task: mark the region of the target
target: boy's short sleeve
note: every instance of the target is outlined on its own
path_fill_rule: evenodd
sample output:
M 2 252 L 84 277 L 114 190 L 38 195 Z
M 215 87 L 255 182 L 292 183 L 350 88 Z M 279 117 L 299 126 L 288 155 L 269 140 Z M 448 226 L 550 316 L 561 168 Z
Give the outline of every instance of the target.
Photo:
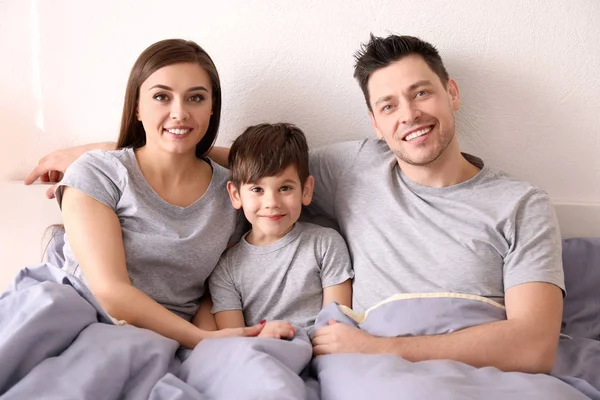
M 209 278 L 209 289 L 213 302 L 212 314 L 223 311 L 242 310 L 242 304 L 241 295 L 237 289 L 233 278 L 229 270 L 226 253 L 221 258 Z
M 72 164 L 66 170 L 63 178 L 56 188 L 55 193 L 59 206 L 61 206 L 63 192 L 65 187 L 72 187 L 79 190 L 115 211 L 122 194 L 123 182 L 127 173 L 126 168 L 116 160 L 114 156 L 108 152 L 96 150 L 85 153 L 81 156 Z
M 354 272 L 352 268 L 351 260 L 347 246 L 341 235 L 333 229 L 325 228 L 325 232 L 321 238 L 321 252 L 322 258 L 320 275 L 323 288 L 340 284 L 354 277 Z

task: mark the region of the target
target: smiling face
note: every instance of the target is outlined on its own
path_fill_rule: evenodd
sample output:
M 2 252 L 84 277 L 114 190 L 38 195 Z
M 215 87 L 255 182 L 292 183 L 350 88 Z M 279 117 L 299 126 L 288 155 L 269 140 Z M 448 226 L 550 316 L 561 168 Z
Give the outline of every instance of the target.
M 418 166 L 425 166 L 437 160 L 449 146 L 455 135 L 454 112 L 460 108 L 460 98 L 457 84 L 451 78 L 445 86 L 438 76 L 419 55 L 408 55 L 372 73 L 368 82 L 369 100 L 372 110 L 370 114 L 372 124 L 379 138 L 384 140 L 395 154 L 400 164 L 405 163 Z
M 292 228 L 300 216 L 302 205 L 310 205 L 314 183 L 313 177 L 309 176 L 303 188 L 295 165 L 290 165 L 278 175 L 259 178 L 256 182 L 242 184 L 239 189 L 232 183 L 228 182 L 228 188 L 233 206 L 238 209 L 242 208 L 247 219 L 252 225 L 252 231 L 247 237 L 248 242 L 255 245 L 265 245 L 273 243 L 285 236 Z
M 212 90 L 210 78 L 204 69 L 194 63 L 177 63 L 158 69 L 143 82 L 139 90 L 139 98 L 137 112 L 137 118 L 142 122 L 146 136 L 146 145 L 150 149 L 179 154 L 195 154 L 196 146 L 204 136 L 207 131 L 212 113 Z

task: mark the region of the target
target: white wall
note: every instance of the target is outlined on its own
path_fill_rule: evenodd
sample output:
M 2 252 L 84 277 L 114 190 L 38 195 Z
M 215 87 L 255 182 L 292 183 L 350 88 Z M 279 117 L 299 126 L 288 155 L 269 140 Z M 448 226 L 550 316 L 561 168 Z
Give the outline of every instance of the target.
M 303 128 L 312 146 L 372 135 L 361 93 L 352 77 L 354 52 L 371 32 L 384 36 L 388 32 L 416 35 L 436 45 L 462 91 L 463 107 L 458 116 L 462 147 L 495 166 L 544 188 L 557 203 L 600 203 L 600 2 L 596 0 L 506 0 L 502 1 L 450 0 L 270 1 L 130 1 L 0 0 L 0 124 L 1 128 L 0 178 L 22 180 L 40 157 L 54 149 L 89 142 L 116 139 L 126 79 L 138 54 L 151 43 L 165 38 L 178 37 L 195 40 L 211 54 L 220 72 L 224 91 L 224 110 L 219 145 L 227 144 L 248 125 L 264 121 L 291 121 Z M 3 189 L 2 196 L 0 286 L 23 264 L 38 261 L 40 254 L 40 225 L 59 218 L 54 205 L 44 202 L 40 189 L 23 190 L 12 185 Z M 35 195 L 37 200 L 23 200 Z

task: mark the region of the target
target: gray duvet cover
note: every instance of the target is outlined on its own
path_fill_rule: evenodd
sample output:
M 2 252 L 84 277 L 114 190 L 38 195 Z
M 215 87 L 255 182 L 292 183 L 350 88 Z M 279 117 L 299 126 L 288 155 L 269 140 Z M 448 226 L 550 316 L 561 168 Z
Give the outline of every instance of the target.
M 0 399 L 138 399 L 173 400 L 214 399 L 503 399 L 516 398 L 539 399 L 584 399 L 588 397 L 599 399 L 600 342 L 589 339 L 562 339 L 553 376 L 502 372 L 494 368 L 474 368 L 461 363 L 445 360 L 411 363 L 395 356 L 349 354 L 321 356 L 311 361 L 312 351 L 308 333 L 299 330 L 295 339 L 289 341 L 257 338 L 208 339 L 202 342 L 192 351 L 180 349 L 176 342 L 144 329 L 114 325 L 89 292 L 77 279 L 57 268 L 44 264 L 21 271 L 11 286 L 0 297 Z M 360 325 L 334 305 L 324 308 L 317 321 L 317 327 L 326 323 L 329 318 L 357 326 L 373 334 L 383 336 L 442 334 L 474 325 L 504 319 L 504 310 L 496 305 L 474 298 L 440 294 L 423 297 L 398 296 L 370 311 Z

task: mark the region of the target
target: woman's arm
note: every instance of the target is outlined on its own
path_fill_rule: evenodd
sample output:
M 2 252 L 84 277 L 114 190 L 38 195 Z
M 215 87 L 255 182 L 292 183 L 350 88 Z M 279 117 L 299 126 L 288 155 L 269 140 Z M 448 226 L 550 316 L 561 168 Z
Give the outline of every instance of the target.
M 292 338 L 296 335 L 296 330 L 289 322 L 283 321 L 268 321 L 270 322 L 261 321 L 260 325 L 264 325 L 264 329 L 260 332 L 259 337 L 281 339 Z M 229 310 L 229 311 L 216 312 L 215 317 L 219 329 L 232 328 L 243 326 L 245 326 L 245 321 L 241 310 Z
M 263 327 L 254 327 L 243 330 L 220 332 L 208 332 L 200 329 L 189 322 L 169 311 L 131 284 L 127 271 L 121 228 L 117 215 L 111 209 L 75 188 L 65 187 L 63 194 L 62 205 L 63 219 L 68 240 L 88 282 L 91 290 L 100 303 L 111 316 L 135 326 L 148 329 L 179 342 L 183 347 L 194 348 L 203 338 L 225 336 L 257 335 Z

